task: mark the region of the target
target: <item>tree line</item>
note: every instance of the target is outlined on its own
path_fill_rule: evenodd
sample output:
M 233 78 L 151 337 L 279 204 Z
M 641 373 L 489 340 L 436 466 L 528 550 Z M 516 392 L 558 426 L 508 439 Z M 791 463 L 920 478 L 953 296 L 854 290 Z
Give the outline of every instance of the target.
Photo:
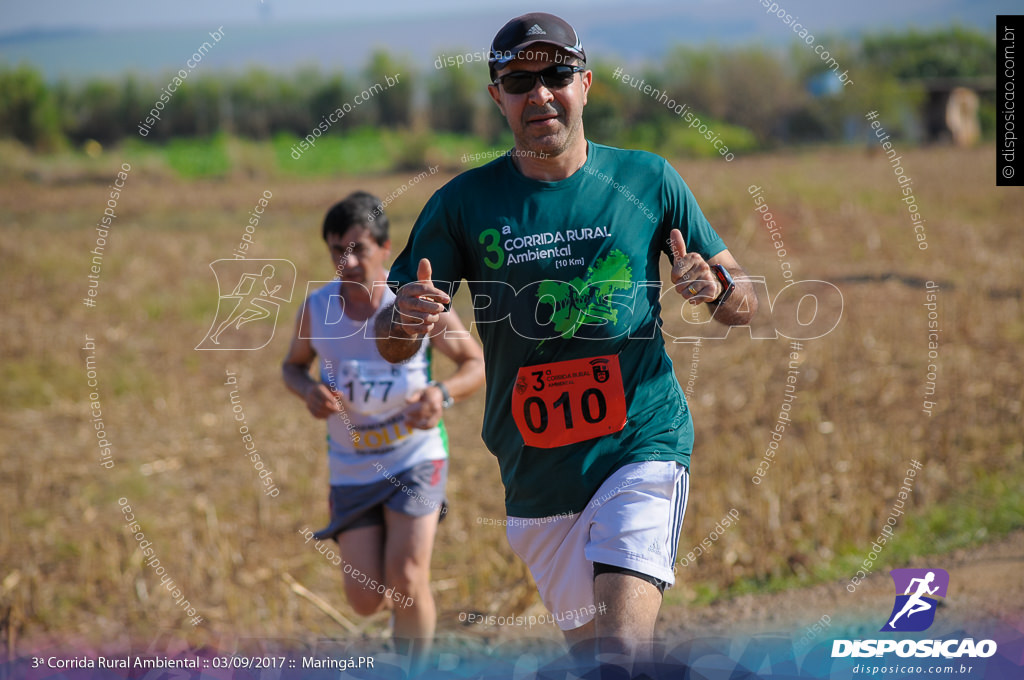
M 660 62 L 626 66 L 598 59 L 591 64 L 596 76 L 585 114 L 588 136 L 604 143 L 639 146 L 667 143 L 669 151 L 684 153 L 701 149 L 673 109 L 634 86 L 640 79 L 715 126 L 722 139 L 738 150 L 770 148 L 786 144 L 827 143 L 850 139 L 852 122 L 871 109 L 890 117 L 895 135 L 914 135 L 914 113 L 924 103 L 926 78 L 994 78 L 996 63 L 995 39 L 973 29 L 953 27 L 924 32 L 914 31 L 865 36 L 858 40 L 826 39 L 833 69 L 801 41 L 783 50 L 758 47 L 677 46 Z M 309 134 L 325 114 L 346 106 L 350 109 L 329 134 L 365 126 L 465 134 L 493 142 L 508 130 L 486 94 L 487 68 L 484 62 L 427 69 L 416 69 L 408 59 L 377 50 L 360 72 L 325 72 L 307 67 L 290 74 L 278 74 L 256 67 L 241 73 L 206 73 L 188 78 L 165 100 L 159 121 L 152 125 L 146 140 L 164 141 L 178 137 L 205 137 L 219 133 L 264 140 L 281 133 L 299 138 Z M 49 82 L 31 65 L 0 66 L 0 137 L 14 138 L 38 151 L 53 151 L 95 140 L 106 146 L 135 135 L 173 76 L 96 78 L 81 82 Z M 353 107 L 357 94 L 399 72 L 401 80 Z M 994 124 L 994 97 L 982 97 L 982 132 L 991 135 Z M 855 77 L 855 85 L 844 88 L 835 72 L 835 62 Z M 613 76 L 617 68 L 633 75 L 633 86 Z

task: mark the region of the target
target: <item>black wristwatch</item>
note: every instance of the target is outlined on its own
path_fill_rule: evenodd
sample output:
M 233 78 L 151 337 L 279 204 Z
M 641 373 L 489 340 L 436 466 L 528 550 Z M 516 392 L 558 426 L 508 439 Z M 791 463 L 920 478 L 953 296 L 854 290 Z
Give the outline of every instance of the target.
M 732 277 L 728 270 L 723 265 L 715 264 L 710 266 L 711 270 L 722 285 L 723 289 L 720 295 L 708 303 L 717 305 L 725 302 L 734 289 L 734 282 Z
M 447 408 L 454 404 L 454 401 L 443 383 L 436 381 L 430 381 L 427 387 L 436 387 L 442 392 L 442 407 Z

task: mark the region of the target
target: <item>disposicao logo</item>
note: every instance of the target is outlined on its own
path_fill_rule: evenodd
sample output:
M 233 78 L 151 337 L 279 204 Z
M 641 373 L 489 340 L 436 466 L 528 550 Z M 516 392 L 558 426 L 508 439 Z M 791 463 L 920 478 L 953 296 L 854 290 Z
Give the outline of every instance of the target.
M 945 598 L 949 582 L 949 573 L 942 569 L 906 569 L 891 569 L 890 574 L 895 584 L 896 594 L 894 606 L 887 622 L 879 631 L 919 632 L 928 629 L 933 623 L 938 603 L 937 597 Z
M 273 337 L 281 306 L 291 301 L 296 279 L 296 266 L 287 259 L 235 259 L 226 258 L 216 260 L 209 265 L 217 280 L 218 290 L 218 307 L 209 331 L 196 350 L 258 350 L 267 345 Z M 258 322 L 247 328 L 243 332 L 242 327 L 253 322 Z
M 945 570 L 936 568 L 916 569 L 891 569 L 890 574 L 894 582 L 896 593 L 893 608 L 880 632 L 918 632 L 926 630 L 933 624 L 939 599 L 946 596 L 949 583 L 949 574 Z M 989 657 L 997 652 L 997 644 L 992 640 L 981 640 L 976 642 L 971 638 L 960 639 L 882 640 L 834 640 L 831 657 L 880 657 L 888 653 L 894 653 L 900 657 L 936 658 Z

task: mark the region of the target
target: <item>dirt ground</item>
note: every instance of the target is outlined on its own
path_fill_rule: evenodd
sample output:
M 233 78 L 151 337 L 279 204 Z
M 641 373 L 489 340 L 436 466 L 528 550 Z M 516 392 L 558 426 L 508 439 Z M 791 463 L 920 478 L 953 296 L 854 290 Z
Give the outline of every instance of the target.
M 851 594 L 847 589 L 848 581 L 826 583 L 811 587 L 776 593 L 746 595 L 696 608 L 677 607 L 663 608 L 659 628 L 666 637 L 683 637 L 699 630 L 702 634 L 730 634 L 774 631 L 798 633 L 827 614 L 831 620 L 830 634 L 835 635 L 846 629 L 852 633 L 880 628 L 892 606 L 894 592 L 892 578 L 884 571 L 870 574 Z M 940 604 L 940 612 L 934 624 L 939 631 L 970 622 L 1002 621 L 1024 632 L 1024 531 L 1017 531 L 1003 539 L 969 550 L 959 550 L 944 556 L 922 558 L 907 567 L 933 567 L 945 569 L 950 575 L 948 596 Z

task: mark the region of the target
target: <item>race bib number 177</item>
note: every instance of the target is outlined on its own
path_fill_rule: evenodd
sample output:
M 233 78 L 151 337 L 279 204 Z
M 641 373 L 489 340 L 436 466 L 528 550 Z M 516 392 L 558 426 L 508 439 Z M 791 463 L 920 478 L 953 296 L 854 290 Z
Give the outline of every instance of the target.
M 553 448 L 576 443 L 620 431 L 625 426 L 627 415 L 620 365 L 617 354 L 522 367 L 519 371 L 512 397 L 512 416 L 527 446 Z

